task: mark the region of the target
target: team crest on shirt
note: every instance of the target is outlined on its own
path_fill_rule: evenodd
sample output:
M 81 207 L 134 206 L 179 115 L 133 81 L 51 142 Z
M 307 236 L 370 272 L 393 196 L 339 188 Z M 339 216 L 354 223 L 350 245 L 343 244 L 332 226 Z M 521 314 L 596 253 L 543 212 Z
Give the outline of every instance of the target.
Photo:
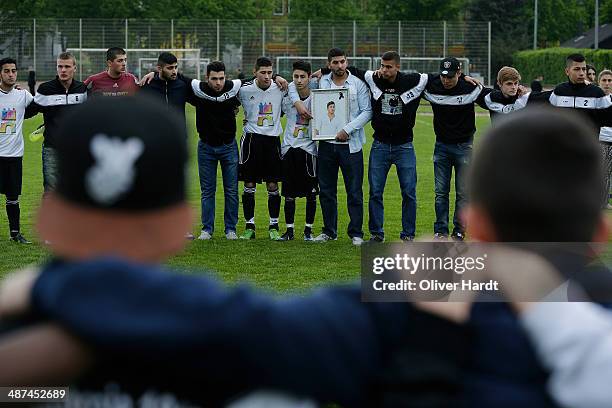
M 1 113 L 0 120 L 0 134 L 11 134 L 16 132 L 16 127 L 17 113 L 16 108 L 3 108 Z
M 263 102 L 259 104 L 259 111 L 258 116 L 257 125 L 262 127 L 267 126 L 271 127 L 274 126 L 273 109 L 272 103 L 263 103 Z

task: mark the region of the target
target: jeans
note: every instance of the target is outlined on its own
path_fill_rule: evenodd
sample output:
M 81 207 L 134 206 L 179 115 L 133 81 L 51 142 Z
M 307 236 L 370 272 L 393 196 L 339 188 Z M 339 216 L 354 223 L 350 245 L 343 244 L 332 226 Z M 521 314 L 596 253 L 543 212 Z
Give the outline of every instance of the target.
M 215 146 L 208 145 L 200 140 L 198 143 L 198 165 L 201 193 L 201 209 L 202 230 L 210 232 L 212 234 L 214 230 L 215 208 L 215 199 L 217 180 L 217 163 L 219 162 L 221 166 L 225 202 L 224 213 L 225 233 L 232 231 L 236 231 L 236 226 L 238 219 L 238 209 L 239 205 L 238 194 L 238 149 L 235 141 L 227 145 Z
M 363 237 L 363 193 L 362 188 L 364 171 L 363 152 L 350 153 L 349 146 L 324 142 L 320 142 L 318 152 L 318 169 L 320 193 L 320 199 L 323 221 L 323 233 L 333 238 L 337 238 L 337 220 L 338 216 L 337 205 L 337 193 L 338 169 L 342 171 L 347 197 L 347 207 L 350 220 L 347 233 L 349 237 Z
M 395 164 L 402 196 L 402 231 L 399 238 L 415 237 L 416 205 L 416 185 L 417 181 L 416 158 L 412 142 L 399 145 L 386 144 L 375 140 L 370 151 L 368 174 L 370 188 L 369 199 L 369 229 L 371 234 L 384 238 L 384 212 L 383 195 L 388 173 L 392 164 Z
M 57 180 L 57 154 L 55 148 L 51 147 L 47 147 L 43 145 L 42 150 L 42 160 L 43 182 L 44 192 L 47 192 L 56 188 Z
M 448 221 L 449 215 L 449 197 L 452 169 L 454 166 L 455 172 L 455 189 L 456 195 L 454 215 L 453 219 L 454 227 L 453 233 L 465 233 L 465 226 L 459 216 L 461 209 L 467 204 L 466 189 L 466 184 L 467 170 L 471 159 L 472 151 L 472 142 L 453 144 L 449 144 L 440 142 L 436 142 L 433 156 L 435 184 L 435 206 L 436 220 L 434 224 L 434 233 L 438 233 L 448 235 L 449 231 Z

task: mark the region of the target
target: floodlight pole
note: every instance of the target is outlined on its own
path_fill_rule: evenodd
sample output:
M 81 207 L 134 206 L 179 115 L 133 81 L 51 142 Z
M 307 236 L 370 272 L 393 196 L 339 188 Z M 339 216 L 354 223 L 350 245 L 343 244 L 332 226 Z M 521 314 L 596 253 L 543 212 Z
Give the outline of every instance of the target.
M 538 23 L 538 0 L 535 0 L 534 11 L 534 29 L 533 46 L 533 50 L 537 49 L 537 43 Z
M 596 51 L 599 47 L 599 32 L 598 34 L 599 28 L 599 0 L 595 0 L 595 12 L 594 39 L 594 48 Z

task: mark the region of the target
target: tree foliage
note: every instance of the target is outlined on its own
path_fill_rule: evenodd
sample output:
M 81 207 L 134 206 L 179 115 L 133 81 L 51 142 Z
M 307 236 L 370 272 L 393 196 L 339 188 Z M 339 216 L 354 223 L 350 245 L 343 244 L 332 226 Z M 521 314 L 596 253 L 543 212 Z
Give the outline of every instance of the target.
M 109 0 L 25 0 L 18 2 L 13 2 L 8 12 L 12 17 L 25 18 L 44 18 L 48 17 L 63 18 L 129 18 L 178 19 L 245 19 L 266 17 L 271 14 L 272 7 L 271 2 L 263 0 L 226 0 L 222 1 L 210 0 L 159 0 L 155 1 Z

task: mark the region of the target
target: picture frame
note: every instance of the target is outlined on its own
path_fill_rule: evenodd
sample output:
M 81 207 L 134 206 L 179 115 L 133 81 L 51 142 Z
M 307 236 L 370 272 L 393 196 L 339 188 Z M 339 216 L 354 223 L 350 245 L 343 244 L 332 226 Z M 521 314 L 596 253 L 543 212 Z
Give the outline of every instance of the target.
M 330 88 L 328 89 L 320 89 L 312 90 L 312 95 L 311 108 L 312 118 L 310 122 L 310 131 L 312 140 L 335 140 L 337 133 L 350 121 L 349 88 Z

